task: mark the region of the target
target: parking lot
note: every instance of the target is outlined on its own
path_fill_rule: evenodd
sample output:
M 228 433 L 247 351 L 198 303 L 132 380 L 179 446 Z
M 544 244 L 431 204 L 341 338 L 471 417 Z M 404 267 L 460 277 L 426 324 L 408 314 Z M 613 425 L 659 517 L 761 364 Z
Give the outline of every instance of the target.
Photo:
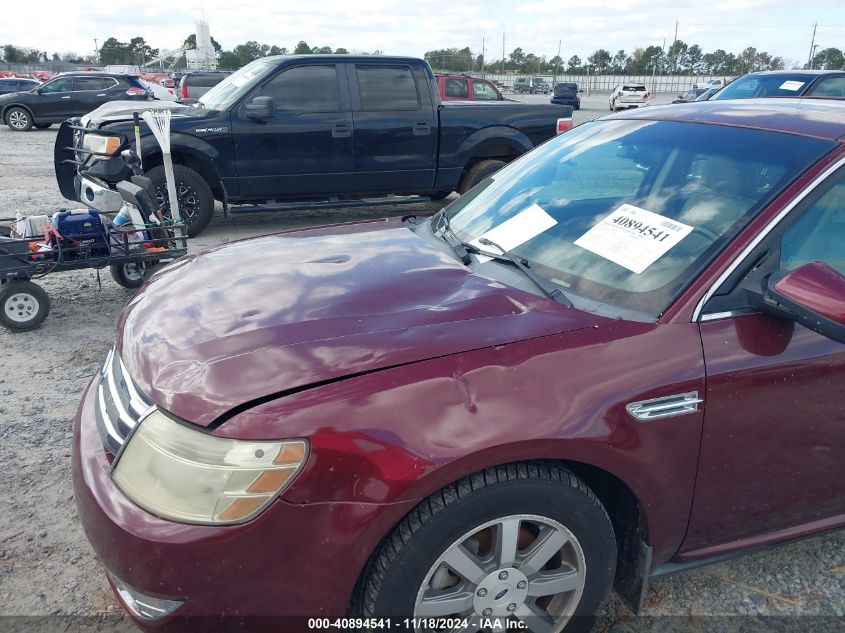
M 132 293 L 117 285 L 106 272 L 84 271 L 53 275 L 39 282 L 51 296 L 52 312 L 41 329 L 17 335 L 0 329 L 0 345 L 3 351 L 0 372 L 0 439 L 5 453 L 4 510 L 0 515 L 0 616 L 51 616 L 64 619 L 66 627 L 56 630 L 135 629 L 121 613 L 78 523 L 71 484 L 70 453 L 73 414 L 85 384 L 97 370 L 114 339 L 114 322 Z M 700 630 L 773 630 L 782 625 L 794 630 L 839 630 L 845 610 L 845 531 L 818 537 L 652 583 L 642 618 L 637 619 L 615 598 L 606 607 L 601 629 L 617 631 Z M 61 198 L 53 174 L 53 144 L 57 128 L 15 134 L 3 125 L 0 134 L 0 217 L 47 213 L 77 205 Z M 443 202 L 388 208 L 241 215 L 224 219 L 220 207 L 209 228 L 189 245 L 192 252 L 230 240 L 303 226 L 401 214 L 431 215 L 454 197 Z M 594 94 L 583 98 L 582 109 L 574 114 L 575 125 L 607 114 L 607 94 Z M 527 95 L 526 102 L 546 102 L 547 95 Z M 3 627 L 26 626 L 26 620 L 7 620 Z M 667 103 L 674 95 L 659 95 L 654 103 Z M 760 619 L 756 616 L 782 616 L 776 619 Z

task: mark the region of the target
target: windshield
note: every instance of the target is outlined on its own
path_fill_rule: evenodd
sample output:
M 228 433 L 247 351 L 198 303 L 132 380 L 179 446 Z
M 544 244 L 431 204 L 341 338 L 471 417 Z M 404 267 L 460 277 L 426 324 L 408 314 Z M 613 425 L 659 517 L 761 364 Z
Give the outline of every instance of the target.
M 805 87 L 815 78 L 802 74 L 777 73 L 775 74 L 747 75 L 736 80 L 721 90 L 718 94 L 714 96 L 712 100 L 754 98 L 761 97 L 792 97 L 802 94 Z
M 276 68 L 276 64 L 265 58 L 254 61 L 235 72 L 203 94 L 198 100 L 205 108 L 212 110 L 226 110 L 231 106 L 242 96 L 248 92 L 260 81 Z
M 532 265 L 534 271 L 559 285 L 577 307 L 611 315 L 627 314 L 628 318 L 655 320 L 717 252 L 786 184 L 833 147 L 831 142 L 764 131 L 668 121 L 607 120 L 588 123 L 550 141 L 502 169 L 445 209 L 453 230 L 462 241 L 478 245 L 479 238 L 487 236 Z

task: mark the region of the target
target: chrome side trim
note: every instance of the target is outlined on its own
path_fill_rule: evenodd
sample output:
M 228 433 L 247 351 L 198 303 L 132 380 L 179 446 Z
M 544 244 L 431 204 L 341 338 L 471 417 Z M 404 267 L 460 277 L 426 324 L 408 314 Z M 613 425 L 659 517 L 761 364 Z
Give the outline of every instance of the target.
M 698 405 L 704 401 L 696 391 L 630 403 L 625 406 L 627 411 L 635 420 L 644 421 L 681 415 L 698 411 Z
M 777 214 L 770 222 L 746 247 L 729 265 L 711 286 L 699 301 L 693 313 L 691 322 L 699 321 L 704 306 L 726 280 L 750 254 L 788 214 L 822 183 L 845 164 L 844 156 L 814 179 L 812 183 L 800 193 Z

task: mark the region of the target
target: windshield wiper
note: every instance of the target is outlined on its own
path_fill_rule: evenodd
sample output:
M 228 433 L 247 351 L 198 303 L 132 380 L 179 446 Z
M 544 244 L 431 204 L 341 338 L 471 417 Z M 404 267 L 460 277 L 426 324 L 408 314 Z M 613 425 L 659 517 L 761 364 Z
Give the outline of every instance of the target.
M 465 265 L 469 265 L 471 261 L 470 253 L 512 263 L 532 281 L 546 296 L 571 308 L 574 304 L 560 289 L 532 271 L 521 259 L 509 254 L 503 247 L 488 239 L 482 238 L 478 241 L 485 245 L 492 246 L 500 251 L 500 254 L 482 250 L 475 246 L 462 241 L 451 228 L 445 208 L 432 217 L 432 231 L 437 232 L 444 241 L 451 246 L 460 260 Z
M 456 254 L 464 265 L 468 265 L 471 263 L 470 252 L 477 250 L 460 240 L 451 228 L 449 220 L 444 208 L 436 215 L 432 217 L 432 232 L 438 232 L 440 237 L 448 244 L 452 247 Z
M 502 254 L 496 254 L 475 249 L 471 246 L 477 254 L 490 257 L 495 259 L 508 261 L 515 265 L 522 272 L 549 298 L 559 302 L 569 307 L 573 306 L 572 301 L 556 286 L 551 283 L 543 277 L 535 273 L 519 258 L 511 254 L 498 244 L 486 238 L 480 238 L 478 242 L 486 246 L 491 246 L 499 250 Z

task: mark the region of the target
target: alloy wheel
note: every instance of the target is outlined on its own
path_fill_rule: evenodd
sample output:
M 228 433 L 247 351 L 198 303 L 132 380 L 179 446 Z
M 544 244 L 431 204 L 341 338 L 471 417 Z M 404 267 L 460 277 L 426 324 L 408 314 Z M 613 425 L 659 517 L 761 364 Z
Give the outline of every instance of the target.
M 15 110 L 9 114 L 9 125 L 15 129 L 22 130 L 26 128 L 28 124 L 28 115 L 24 112 L 20 110 Z
M 518 621 L 535 633 L 556 633 L 562 630 L 575 611 L 584 589 L 586 574 L 584 553 L 580 544 L 571 531 L 555 520 L 537 515 L 511 515 L 483 524 L 466 533 L 446 549 L 430 569 L 417 594 L 414 614 L 416 618 L 457 618 L 470 620 L 469 631 L 506 630 L 508 621 Z M 487 626 L 491 619 L 494 627 Z

